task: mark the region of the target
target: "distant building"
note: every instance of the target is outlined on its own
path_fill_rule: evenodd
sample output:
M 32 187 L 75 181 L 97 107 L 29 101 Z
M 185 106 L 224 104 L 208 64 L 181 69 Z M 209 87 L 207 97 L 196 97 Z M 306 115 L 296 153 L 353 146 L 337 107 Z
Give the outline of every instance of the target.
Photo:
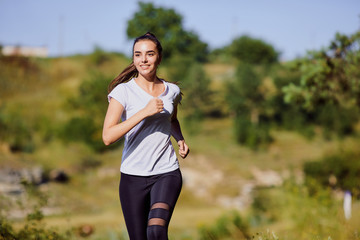
M 20 46 L 3 46 L 2 49 L 2 55 L 7 56 L 16 56 L 35 57 L 42 57 L 44 58 L 48 57 L 48 51 L 47 47 L 38 47 Z

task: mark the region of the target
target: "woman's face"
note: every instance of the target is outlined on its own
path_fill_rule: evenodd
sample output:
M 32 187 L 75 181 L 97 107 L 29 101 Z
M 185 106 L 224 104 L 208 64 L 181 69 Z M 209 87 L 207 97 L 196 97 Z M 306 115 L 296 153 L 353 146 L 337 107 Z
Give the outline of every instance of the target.
M 160 56 L 156 47 L 156 44 L 150 40 L 141 40 L 134 44 L 133 61 L 135 66 L 139 73 L 143 76 L 148 76 L 154 74 L 156 74 L 157 67 L 161 60 L 161 56 Z

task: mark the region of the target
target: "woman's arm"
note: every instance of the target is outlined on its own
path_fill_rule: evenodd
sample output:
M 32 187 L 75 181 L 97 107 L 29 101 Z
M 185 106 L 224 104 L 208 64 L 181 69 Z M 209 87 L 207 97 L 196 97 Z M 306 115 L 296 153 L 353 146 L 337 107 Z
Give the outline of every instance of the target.
M 109 145 L 115 142 L 125 135 L 129 131 L 140 122 L 144 119 L 157 113 L 161 112 L 163 109 L 163 103 L 161 99 L 155 98 L 151 99 L 145 108 L 144 108 L 125 121 L 120 123 L 120 119 L 123 112 L 125 108 L 119 102 L 112 98 L 111 98 L 105 118 L 103 128 L 102 138 L 105 145 Z
M 181 129 L 180 124 L 177 118 L 177 105 L 174 106 L 174 112 L 171 121 L 171 133 L 177 142 L 179 147 L 179 154 L 182 158 L 186 158 L 189 152 L 190 151 L 188 146 L 185 142 Z

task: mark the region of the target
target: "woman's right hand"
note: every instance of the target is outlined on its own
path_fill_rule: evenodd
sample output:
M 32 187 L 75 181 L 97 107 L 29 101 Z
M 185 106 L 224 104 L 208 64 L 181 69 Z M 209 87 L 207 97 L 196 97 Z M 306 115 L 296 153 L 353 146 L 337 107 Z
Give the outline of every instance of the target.
M 138 112 L 128 119 L 120 123 L 120 118 L 124 110 L 124 108 L 119 102 L 112 98 L 110 101 L 107 112 L 105 117 L 103 129 L 103 140 L 105 145 L 109 145 L 118 140 L 122 137 L 135 126 L 145 118 L 153 115 L 162 111 L 163 111 L 163 100 L 156 98 L 151 99 L 147 104 L 142 110 Z
M 162 110 L 163 112 L 164 105 L 162 100 L 158 98 L 154 98 L 150 100 L 143 110 L 145 111 L 146 116 L 151 116 L 161 112 Z

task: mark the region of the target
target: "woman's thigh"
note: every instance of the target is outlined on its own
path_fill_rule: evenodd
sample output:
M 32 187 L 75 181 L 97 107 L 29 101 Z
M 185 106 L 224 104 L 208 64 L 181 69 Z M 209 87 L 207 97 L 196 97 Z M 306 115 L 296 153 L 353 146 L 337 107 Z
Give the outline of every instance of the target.
M 150 198 L 149 189 L 146 184 L 146 179 L 142 177 L 121 174 L 120 186 L 119 187 L 119 192 L 122 209 L 126 225 L 130 239 L 135 240 L 139 239 L 140 240 L 146 239 L 146 231 L 148 218 L 148 214 L 150 209 Z
M 156 203 L 164 203 L 169 205 L 171 211 L 173 209 L 176 203 L 181 191 L 182 185 L 182 177 L 181 173 L 179 169 L 176 170 L 169 173 L 162 174 L 157 180 L 152 187 L 150 194 L 151 194 L 151 206 L 152 206 Z

